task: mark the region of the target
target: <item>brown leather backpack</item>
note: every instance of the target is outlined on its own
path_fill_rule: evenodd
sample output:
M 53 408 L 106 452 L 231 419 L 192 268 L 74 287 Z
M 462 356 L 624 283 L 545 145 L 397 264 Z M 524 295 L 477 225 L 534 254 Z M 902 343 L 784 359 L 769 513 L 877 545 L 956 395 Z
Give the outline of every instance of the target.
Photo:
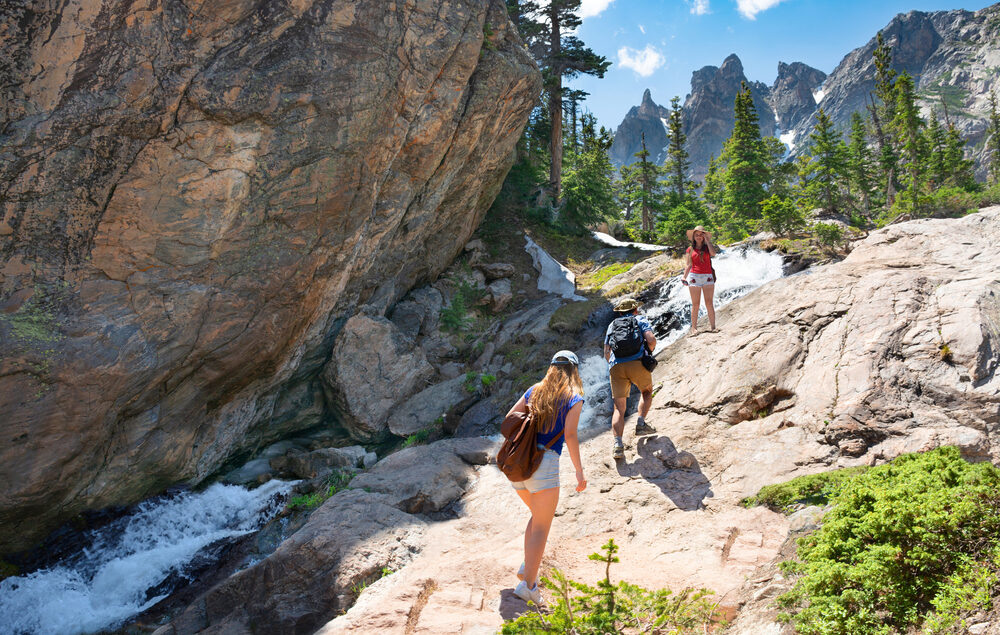
M 501 424 L 501 433 L 505 439 L 498 452 L 496 459 L 497 466 L 511 482 L 518 482 L 527 480 L 538 468 L 546 450 L 562 437 L 562 431 L 546 445 L 544 450 L 538 447 L 536 440 L 537 434 L 537 424 L 536 419 L 529 405 L 528 413 L 514 412 L 507 416 Z

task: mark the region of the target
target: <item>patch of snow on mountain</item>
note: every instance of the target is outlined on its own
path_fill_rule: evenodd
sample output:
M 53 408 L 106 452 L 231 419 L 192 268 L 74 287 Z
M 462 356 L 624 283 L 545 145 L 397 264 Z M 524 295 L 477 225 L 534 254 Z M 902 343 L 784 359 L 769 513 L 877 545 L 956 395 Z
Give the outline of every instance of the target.
M 795 148 L 795 138 L 796 134 L 794 130 L 784 133 L 779 136 L 779 140 L 789 148 L 789 151 L 793 151 Z
M 822 85 L 816 89 L 813 93 L 813 98 L 818 106 L 825 96 L 826 92 Z

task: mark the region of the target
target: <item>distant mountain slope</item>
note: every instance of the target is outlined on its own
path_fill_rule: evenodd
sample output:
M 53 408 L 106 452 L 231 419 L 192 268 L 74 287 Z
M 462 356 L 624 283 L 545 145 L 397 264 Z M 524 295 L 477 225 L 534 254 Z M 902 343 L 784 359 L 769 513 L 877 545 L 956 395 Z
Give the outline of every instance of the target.
M 936 107 L 943 120 L 946 114 L 969 142 L 968 150 L 982 176 L 989 92 L 1000 87 L 1000 3 L 974 12 L 962 10 L 900 13 L 882 30 L 885 41 L 893 47 L 893 66 L 914 76 L 925 117 Z M 865 112 L 865 103 L 875 83 L 872 56 L 876 41 L 874 36 L 868 43 L 848 53 L 830 75 L 801 63 L 778 63 L 778 76 L 771 88 L 758 81 L 750 83 L 764 136 L 776 134 L 789 146 L 792 156 L 805 151 L 816 113 L 821 106 L 839 128 L 846 130 L 853 112 Z M 691 93 L 684 103 L 685 130 L 688 136 L 692 178 L 703 179 L 711 156 L 717 156 L 733 128 L 733 101 L 741 81 L 746 80 L 739 57 L 731 54 L 719 68 L 708 66 L 693 72 Z M 611 157 L 616 164 L 626 163 L 633 140 L 631 133 L 620 141 L 616 138 Z M 618 130 L 636 128 L 635 113 L 642 108 L 632 108 Z
M 882 31 L 884 39 L 893 49 L 893 66 L 900 72 L 905 70 L 915 78 L 924 116 L 936 107 L 943 119 L 945 107 L 949 118 L 969 142 L 969 150 L 980 167 L 983 158 L 989 91 L 997 88 L 1000 74 L 1000 3 L 975 12 L 962 10 L 931 12 L 914 11 L 896 16 Z M 819 104 L 839 128 L 847 128 L 852 112 L 865 112 L 865 103 L 874 85 L 875 72 L 872 55 L 877 40 L 873 37 L 868 43 L 850 52 L 830 75 L 823 86 L 824 96 Z M 815 121 L 813 116 L 802 119 L 792 130 L 795 141 L 806 139 Z M 801 151 L 803 144 L 796 144 L 795 152 Z

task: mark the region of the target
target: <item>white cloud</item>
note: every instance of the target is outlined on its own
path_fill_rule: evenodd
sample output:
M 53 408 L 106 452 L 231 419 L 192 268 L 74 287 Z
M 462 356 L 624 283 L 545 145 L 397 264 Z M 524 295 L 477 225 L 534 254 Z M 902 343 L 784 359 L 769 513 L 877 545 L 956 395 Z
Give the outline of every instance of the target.
M 644 25 L 640 24 L 639 23 L 638 27 L 642 34 L 645 34 L 646 32 Z
M 709 0 L 693 0 L 691 3 L 691 8 L 690 12 L 694 15 L 704 15 L 710 12 Z
M 754 20 L 757 14 L 775 6 L 785 0 L 736 0 L 738 10 L 746 19 Z
M 631 69 L 639 75 L 643 77 L 648 77 L 652 74 L 666 62 L 665 57 L 657 50 L 648 44 L 643 50 L 637 50 L 630 47 L 623 47 L 618 50 L 617 54 L 619 66 Z
M 614 0 L 582 0 L 580 7 L 579 17 L 583 19 L 596 16 L 603 12 Z

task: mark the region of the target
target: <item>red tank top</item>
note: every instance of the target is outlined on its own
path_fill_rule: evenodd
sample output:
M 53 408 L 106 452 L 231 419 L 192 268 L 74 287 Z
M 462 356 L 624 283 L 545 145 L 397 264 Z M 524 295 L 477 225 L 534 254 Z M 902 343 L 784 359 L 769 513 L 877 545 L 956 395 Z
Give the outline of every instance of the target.
M 707 250 L 701 252 L 688 247 L 687 252 L 690 254 L 692 262 L 692 267 L 691 272 L 698 274 L 712 274 L 711 253 Z

